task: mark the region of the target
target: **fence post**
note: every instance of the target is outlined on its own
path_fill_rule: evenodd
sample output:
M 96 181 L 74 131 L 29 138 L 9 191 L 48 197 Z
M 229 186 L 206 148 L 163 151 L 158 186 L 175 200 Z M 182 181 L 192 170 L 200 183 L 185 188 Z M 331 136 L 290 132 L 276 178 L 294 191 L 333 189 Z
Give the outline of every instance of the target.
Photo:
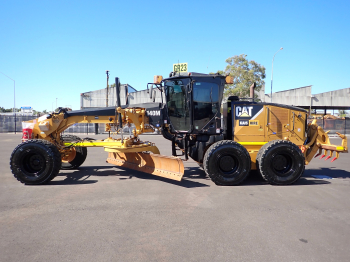
M 344 118 L 344 135 L 346 135 L 346 115 Z

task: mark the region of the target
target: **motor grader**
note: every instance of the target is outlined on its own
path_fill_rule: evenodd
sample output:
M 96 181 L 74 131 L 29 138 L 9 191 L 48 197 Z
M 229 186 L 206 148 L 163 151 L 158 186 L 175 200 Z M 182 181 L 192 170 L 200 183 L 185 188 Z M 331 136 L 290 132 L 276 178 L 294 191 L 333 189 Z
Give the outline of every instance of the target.
M 120 104 L 119 89 L 119 81 L 116 77 L 117 103 L 115 107 L 69 111 L 64 109 L 24 123 L 31 125 L 30 132 L 24 135 L 24 141 L 15 148 L 11 156 L 10 165 L 13 175 L 21 182 L 28 185 L 47 183 L 55 177 L 61 169 L 76 169 L 85 162 L 88 147 L 103 147 L 108 154 L 107 162 L 116 165 L 179 181 L 184 175 L 183 161 L 190 157 L 200 165 L 216 185 L 237 185 L 243 182 L 252 170 L 257 169 L 265 180 L 270 184 L 281 185 L 291 184 L 298 180 L 304 171 L 305 167 L 316 154 L 324 157 L 329 153 L 328 159 L 334 156 L 333 161 L 339 157 L 339 153 L 348 152 L 346 136 L 338 133 L 342 140 L 341 146 L 331 144 L 327 133 L 314 121 L 307 124 L 307 111 L 301 108 L 273 103 L 258 103 L 251 99 L 241 99 L 232 95 L 223 105 L 222 115 L 220 111 L 225 84 L 233 83 L 232 77 L 216 74 L 181 73 L 173 72 L 165 79 L 155 75 L 153 83 L 149 83 L 147 87 L 152 95 L 152 88 L 159 88 L 165 101 L 161 103 L 147 103 L 129 106 Z M 84 139 L 74 136 L 62 134 L 68 127 L 77 123 L 105 123 L 110 130 L 114 128 L 118 135 L 114 139 L 110 136 L 103 140 Z M 172 156 L 161 156 L 155 144 L 141 141 L 139 135 L 143 133 L 152 132 L 158 128 L 164 137 L 172 142 Z M 124 135 L 123 128 L 132 124 L 136 126 L 131 135 Z

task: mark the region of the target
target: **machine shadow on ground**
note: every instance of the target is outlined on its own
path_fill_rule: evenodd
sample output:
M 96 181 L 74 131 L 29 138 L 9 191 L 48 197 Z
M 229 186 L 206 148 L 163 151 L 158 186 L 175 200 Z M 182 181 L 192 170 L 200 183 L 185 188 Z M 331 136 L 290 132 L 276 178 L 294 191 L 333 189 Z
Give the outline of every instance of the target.
M 345 170 L 340 169 L 333 167 L 329 167 L 331 168 L 310 169 L 306 170 L 303 176 L 307 177 L 311 177 L 315 175 L 330 176 L 328 177 L 335 178 L 340 178 L 338 179 L 345 178 L 350 178 L 350 172 Z
M 288 185 L 291 186 L 312 185 L 329 184 L 330 184 L 330 182 L 324 179 L 315 179 L 309 174 L 305 175 L 307 172 L 308 174 L 310 170 L 306 170 L 303 175 L 297 182 L 292 185 Z M 261 176 L 259 172 L 256 170 L 252 170 L 247 178 L 240 186 L 254 186 L 269 185 Z M 191 167 L 193 168 L 186 168 L 184 178 L 194 179 L 201 180 L 210 180 L 210 179 L 201 168 Z M 328 169 L 324 167 L 324 170 L 314 170 L 316 174 L 323 173 L 328 174 Z M 348 173 L 350 176 L 350 172 L 348 172 L 341 170 L 342 171 Z M 335 176 L 332 177 L 335 178 Z M 308 179 L 311 178 L 313 179 Z
M 252 186 L 267 185 L 271 185 L 263 179 L 258 171 L 254 170 L 252 171 L 251 171 L 248 177 L 240 186 Z M 306 176 L 310 178 L 306 178 L 305 176 L 306 171 L 299 180 L 293 184 L 285 186 L 296 186 L 315 185 L 326 184 L 330 184 L 330 182 L 326 180 L 322 179 L 315 179 L 310 176 Z
M 120 180 L 127 180 L 135 178 L 149 180 L 156 180 L 186 188 L 207 187 L 214 186 L 215 184 L 211 182 L 209 177 L 205 174 L 204 170 L 198 167 L 186 167 L 182 181 L 176 181 L 161 177 L 156 176 L 149 174 L 120 167 L 108 166 L 88 166 L 86 167 L 81 167 L 76 170 L 63 170 L 58 176 L 59 180 L 54 180 L 47 184 L 50 185 L 68 185 L 91 184 L 99 182 L 98 181 L 97 177 L 114 176 Z M 318 179 L 317 176 L 322 176 L 335 179 L 350 178 L 350 172 L 344 170 L 332 168 L 323 168 L 319 169 L 307 169 L 299 180 L 291 186 L 319 185 L 330 184 L 332 179 Z M 240 186 L 254 186 L 269 185 L 261 176 L 257 170 L 252 170 L 248 177 Z
M 58 174 L 58 178 L 64 180 L 53 180 L 46 185 L 68 185 L 89 184 L 93 184 L 99 181 L 95 179 L 89 180 L 92 178 L 96 178 L 106 176 L 114 176 L 120 180 L 127 180 L 135 178 L 149 180 L 155 180 L 162 181 L 166 183 L 187 188 L 205 187 L 209 187 L 210 185 L 186 179 L 186 175 L 182 181 L 177 181 L 153 175 L 141 172 L 120 167 L 108 166 L 95 166 L 91 167 L 81 167 L 76 170 L 66 170 Z M 185 173 L 188 171 L 186 169 Z M 203 170 L 201 171 L 205 174 Z

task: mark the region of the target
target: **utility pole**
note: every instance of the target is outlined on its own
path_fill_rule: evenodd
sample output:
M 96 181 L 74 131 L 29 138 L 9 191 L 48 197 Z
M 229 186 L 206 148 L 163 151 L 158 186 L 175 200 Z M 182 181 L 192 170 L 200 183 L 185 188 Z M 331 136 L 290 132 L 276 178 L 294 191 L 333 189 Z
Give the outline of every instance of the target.
M 108 96 L 109 82 L 109 72 L 110 71 L 106 70 L 107 80 L 106 95 L 106 107 L 108 107 Z
M 109 70 L 106 70 L 107 80 L 106 96 L 106 107 L 108 107 L 108 96 L 109 80 Z M 96 123 L 95 128 L 95 133 L 98 133 L 96 132 L 97 126 L 96 128 L 97 124 Z M 110 137 L 110 131 L 107 133 L 109 134 L 108 137 Z

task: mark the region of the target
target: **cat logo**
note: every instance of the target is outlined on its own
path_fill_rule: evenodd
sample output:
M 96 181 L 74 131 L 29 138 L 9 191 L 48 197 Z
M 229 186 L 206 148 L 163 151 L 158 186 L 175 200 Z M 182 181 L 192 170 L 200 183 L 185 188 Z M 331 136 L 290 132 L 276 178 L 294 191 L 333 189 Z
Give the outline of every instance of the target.
M 252 112 L 253 106 L 246 106 L 240 107 L 242 106 L 236 106 L 236 117 L 252 117 Z

